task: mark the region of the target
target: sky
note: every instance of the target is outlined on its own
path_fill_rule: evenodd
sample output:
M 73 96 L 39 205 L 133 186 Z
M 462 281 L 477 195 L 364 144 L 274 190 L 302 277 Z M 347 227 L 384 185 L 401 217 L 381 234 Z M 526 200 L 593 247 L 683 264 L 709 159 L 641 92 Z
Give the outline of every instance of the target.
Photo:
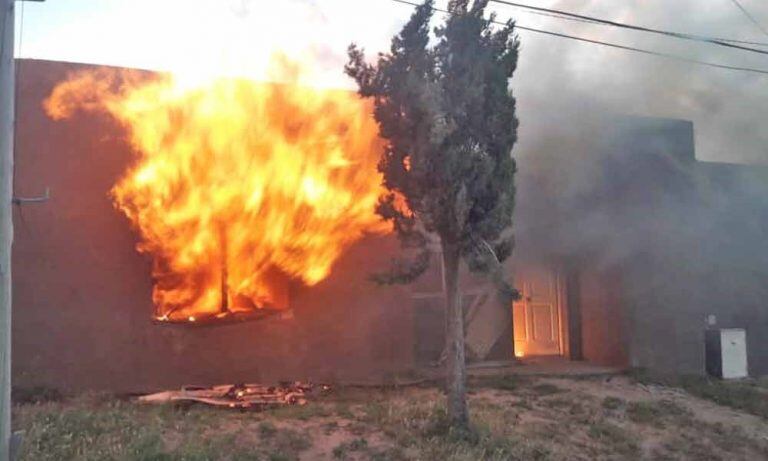
M 48 0 L 43 3 L 18 2 L 16 56 L 31 58 L 89 63 L 203 74 L 234 74 L 268 78 L 270 58 L 276 51 L 306 64 L 302 78 L 316 85 L 353 88 L 352 83 L 342 72 L 347 47 L 353 40 L 373 55 L 388 48 L 391 38 L 411 15 L 412 7 L 386 0 Z M 768 165 L 768 130 L 764 126 L 768 116 L 768 76 L 705 67 L 552 37 L 520 30 L 521 51 L 518 69 L 511 84 L 519 103 L 520 142 L 530 147 L 543 139 L 553 124 L 578 124 L 579 115 L 591 111 L 687 119 L 694 121 L 698 159 Z M 525 3 L 641 25 L 696 34 L 767 42 L 768 38 L 729 0 L 517 0 Z M 768 69 L 768 56 L 612 28 L 536 15 L 518 8 L 492 3 L 488 10 L 496 11 L 498 19 L 516 18 L 518 24 L 727 64 Z M 762 0 L 739 1 L 768 29 L 768 4 Z

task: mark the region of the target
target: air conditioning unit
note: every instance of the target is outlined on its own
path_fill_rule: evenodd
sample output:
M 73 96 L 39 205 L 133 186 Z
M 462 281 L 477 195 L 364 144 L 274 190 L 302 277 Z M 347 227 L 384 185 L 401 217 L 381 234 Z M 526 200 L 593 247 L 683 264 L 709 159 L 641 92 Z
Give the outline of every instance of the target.
M 725 379 L 731 379 L 744 378 L 748 376 L 746 336 L 746 331 L 743 329 L 730 328 L 728 329 L 710 329 L 706 330 L 705 339 L 705 350 L 706 370 L 709 375 Z

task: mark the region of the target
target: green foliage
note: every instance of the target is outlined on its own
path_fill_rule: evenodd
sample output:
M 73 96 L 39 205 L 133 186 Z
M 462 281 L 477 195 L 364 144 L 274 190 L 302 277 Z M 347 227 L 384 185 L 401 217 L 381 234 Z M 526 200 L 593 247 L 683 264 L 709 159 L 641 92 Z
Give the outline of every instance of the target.
M 507 231 L 511 228 L 515 194 L 514 177 L 516 166 L 510 152 L 517 139 L 518 122 L 515 116 L 515 101 L 508 83 L 516 68 L 519 45 L 512 20 L 499 29 L 493 26 L 494 17 L 484 18 L 487 0 L 452 0 L 448 7 L 450 14 L 444 24 L 434 29 L 434 43 L 429 42 L 433 1 L 426 0 L 415 12 L 399 34 L 393 38 L 389 53 L 380 54 L 375 64 L 366 63 L 364 52 L 353 44 L 349 49 L 349 61 L 345 70 L 358 83 L 360 95 L 374 99 L 374 114 L 387 145 L 379 164 L 388 193 L 381 197 L 376 211 L 384 218 L 392 222 L 403 246 L 412 256 L 396 261 L 391 271 L 375 278 L 381 283 L 408 283 L 425 271 L 429 264 L 430 236 L 437 236 L 442 244 L 457 245 L 471 270 L 500 273 L 501 262 L 512 252 L 513 242 Z M 506 289 L 505 296 L 514 296 L 514 290 Z M 503 285 L 503 277 L 495 276 L 496 281 Z M 404 199 L 407 209 L 400 205 Z

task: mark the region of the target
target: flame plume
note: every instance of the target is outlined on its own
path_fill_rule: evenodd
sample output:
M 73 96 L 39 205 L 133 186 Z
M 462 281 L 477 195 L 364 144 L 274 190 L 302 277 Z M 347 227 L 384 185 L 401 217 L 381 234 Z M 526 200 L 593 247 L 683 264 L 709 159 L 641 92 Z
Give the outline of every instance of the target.
M 287 276 L 312 286 L 325 278 L 342 252 L 366 233 L 386 233 L 390 228 L 373 211 L 383 186 L 376 165 L 383 145 L 368 103 L 349 91 L 313 89 L 292 84 L 261 83 L 246 79 L 224 78 L 189 85 L 169 73 L 151 77 L 138 72 L 101 68 L 72 75 L 56 86 L 44 105 L 49 116 L 56 120 L 71 117 L 76 110 L 106 111 L 125 127 L 137 158 L 110 192 L 116 207 L 127 216 L 140 235 L 139 251 L 153 256 L 153 299 L 159 320 L 193 320 L 285 306 L 275 288 L 274 280 Z

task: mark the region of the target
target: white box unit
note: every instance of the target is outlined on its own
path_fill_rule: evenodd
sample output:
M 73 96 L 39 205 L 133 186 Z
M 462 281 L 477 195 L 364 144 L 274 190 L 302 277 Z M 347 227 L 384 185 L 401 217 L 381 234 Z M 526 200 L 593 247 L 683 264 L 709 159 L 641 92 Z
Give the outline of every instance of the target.
M 706 369 L 708 374 L 725 379 L 744 378 L 748 376 L 746 337 L 746 331 L 743 329 L 733 329 L 710 329 L 706 331 L 705 340 L 705 347 Z

